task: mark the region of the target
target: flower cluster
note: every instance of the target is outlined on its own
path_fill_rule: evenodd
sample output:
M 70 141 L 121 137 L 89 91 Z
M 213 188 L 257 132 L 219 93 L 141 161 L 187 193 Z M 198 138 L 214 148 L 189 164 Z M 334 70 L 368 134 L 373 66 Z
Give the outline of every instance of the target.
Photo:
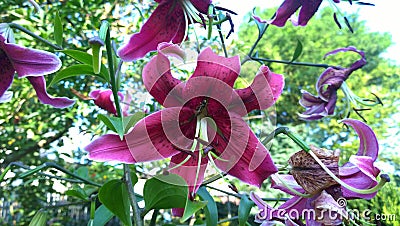
M 93 67 L 93 74 L 98 75 L 103 71 L 102 57 L 100 46 L 107 45 L 109 77 L 104 77 L 112 89 L 92 90 L 86 98 L 113 116 L 107 118 L 117 134 L 104 134 L 85 147 L 91 160 L 105 162 L 112 161 L 129 164 L 168 159 L 170 164 L 164 172 L 179 175 L 186 181 L 189 193 L 187 199 L 194 200 L 205 178 L 207 167 L 213 167 L 224 174 L 235 177 L 248 184 L 260 187 L 267 178 L 271 179 L 271 187 L 284 192 L 292 197 L 276 208 L 270 206 L 254 193 L 249 195 L 260 210 L 255 222 L 267 225 L 276 220 L 289 225 L 302 225 L 304 220 L 307 225 L 340 225 L 347 216 L 346 208 L 340 201 L 344 199 L 372 199 L 389 178 L 374 165 L 378 155 L 378 141 L 372 129 L 366 123 L 352 119 L 343 119 L 343 123 L 353 128 L 360 138 L 360 148 L 345 164 L 339 165 L 340 150 L 333 151 L 306 144 L 290 132 L 286 133 L 303 149 L 289 157 L 288 168 L 278 169 L 267 149 L 243 118 L 255 110 L 265 110 L 273 106 L 282 94 L 285 84 L 283 75 L 272 72 L 268 66 L 261 65 L 250 86 L 240 89 L 234 88 L 241 71 L 239 56 L 220 56 L 209 47 L 199 50 L 194 73 L 184 82 L 174 76 L 171 60 L 185 61 L 187 52 L 178 45 L 187 39 L 188 25 L 196 23 L 206 25 L 205 18 L 209 19 L 209 26 L 217 25 L 219 29 L 224 20 L 217 17 L 211 0 L 157 0 L 157 7 L 138 32 L 131 36 L 129 42 L 116 51 L 119 58 L 124 62 L 134 61 L 143 58 L 150 52 L 155 52 L 143 68 L 142 77 L 145 88 L 162 107 L 133 124 L 129 109 L 130 95 L 119 92 L 118 72 L 112 71 L 117 64 L 111 51 L 110 33 L 91 39 L 93 58 L 92 64 L 86 59 L 87 53 L 75 58 L 88 64 L 82 66 Z M 53 53 L 24 47 L 16 44 L 12 33 L 5 24 L 0 24 L 0 103 L 7 102 L 13 97 L 9 90 L 15 76 L 28 79 L 41 102 L 59 108 L 71 106 L 75 102 L 65 97 L 52 97 L 47 92 L 44 76 L 58 71 L 62 65 L 60 59 Z M 307 109 L 298 116 L 304 120 L 317 120 L 334 114 L 338 97 L 337 92 L 341 87 L 347 99 L 348 109 L 353 104 L 375 105 L 356 96 L 350 91 L 345 82 L 353 72 L 365 66 L 367 62 L 364 52 L 352 47 L 339 48 L 327 53 L 325 57 L 342 52 L 354 52 L 361 57 L 347 68 L 330 66 L 320 75 L 316 84 L 317 96 L 303 90 L 300 105 Z M 254 16 L 257 21 L 281 27 L 289 20 L 295 25 L 305 26 L 320 7 L 322 0 L 285 0 L 271 20 L 266 21 Z M 292 216 L 293 212 L 301 213 L 310 210 L 308 217 Z M 183 215 L 182 209 L 174 209 L 174 215 Z M 327 211 L 335 213 L 335 217 L 327 216 Z M 124 108 L 119 107 L 121 102 L 126 102 Z M 296 10 L 300 10 L 299 15 L 295 16 Z M 341 0 L 333 0 L 334 4 Z

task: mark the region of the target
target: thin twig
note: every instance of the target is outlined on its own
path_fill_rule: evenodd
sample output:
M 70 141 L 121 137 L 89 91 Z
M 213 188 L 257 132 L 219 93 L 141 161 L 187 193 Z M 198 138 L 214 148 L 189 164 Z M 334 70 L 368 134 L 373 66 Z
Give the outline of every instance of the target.
M 132 184 L 131 176 L 131 172 L 128 164 L 123 164 L 124 174 L 124 181 L 127 187 L 129 196 L 130 203 L 133 209 L 134 221 L 135 225 L 138 226 L 142 226 L 143 224 L 141 216 L 141 211 L 138 206 L 135 193 L 134 192 L 134 188 Z
M 54 49 L 58 50 L 62 50 L 63 48 L 50 42 L 47 40 L 39 36 L 25 28 L 17 24 L 13 23 L 9 23 L 8 25 L 12 28 L 18 29 L 19 30 L 40 41 L 45 44 L 53 48 Z
M 296 62 L 284 60 L 276 60 L 264 58 L 253 57 L 249 57 L 251 60 L 260 61 L 268 62 L 273 63 L 278 63 L 290 65 L 304 66 L 315 67 L 320 67 L 322 68 L 335 67 L 327 64 L 320 64 L 305 62 Z

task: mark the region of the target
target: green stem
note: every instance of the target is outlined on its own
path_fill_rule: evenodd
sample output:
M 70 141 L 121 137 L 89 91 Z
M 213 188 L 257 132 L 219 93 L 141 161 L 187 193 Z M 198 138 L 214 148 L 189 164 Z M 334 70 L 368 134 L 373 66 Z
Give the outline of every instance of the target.
M 225 44 L 222 32 L 220 28 L 221 28 L 220 25 L 217 25 L 217 28 L 221 42 L 224 53 L 224 55 L 227 59 L 228 55 Z
M 218 224 L 220 224 L 232 221 L 237 220 L 238 220 L 238 216 L 235 216 L 227 219 L 225 219 L 218 221 Z
M 124 174 L 124 181 L 128 191 L 130 203 L 132 207 L 133 211 L 134 219 L 134 224 L 137 226 L 142 226 L 143 224 L 141 215 L 141 211 L 138 206 L 137 203 L 136 196 L 134 192 L 134 188 L 132 184 L 131 176 L 131 172 L 128 164 L 123 164 Z
M 256 41 L 255 41 L 248 54 L 249 57 L 251 57 L 255 49 L 259 42 L 260 41 L 267 30 L 269 26 L 269 24 L 266 24 L 266 25 L 259 35 Z M 275 17 L 275 14 L 274 15 Z
M 78 179 L 86 183 L 97 187 L 101 187 L 102 185 L 91 181 L 84 178 L 71 172 L 64 168 L 56 164 L 51 162 L 47 162 L 31 170 L 20 175 L 21 178 L 23 178 L 33 174 L 41 170 L 48 168 L 54 168 L 70 176 Z
M 39 175 L 54 179 L 61 180 L 73 183 L 82 183 L 82 181 L 80 180 L 78 180 L 67 178 L 62 177 L 58 176 L 51 175 L 41 172 L 37 172 L 40 170 L 35 170 Z M 5 170 L 0 177 L 0 182 L 1 182 L 8 170 L 11 169 L 12 166 L 16 166 L 23 169 L 30 170 L 31 170 L 28 166 L 21 164 L 23 163 L 17 162 L 11 162 L 6 168 Z
M 18 29 L 19 30 L 40 41 L 45 44 L 53 48 L 54 49 L 59 50 L 63 50 L 63 48 L 57 45 L 52 43 L 45 39 L 37 35 L 25 28 L 17 24 L 13 23 L 9 23 L 8 25 L 12 28 Z
M 157 210 L 156 208 L 153 212 L 151 220 L 149 225 L 151 226 L 155 226 L 156 224 L 157 216 L 159 212 L 158 208 Z
M 269 24 L 266 24 L 264 28 L 260 33 L 258 36 L 257 40 L 255 41 L 248 54 L 247 53 L 247 57 L 241 62 L 241 66 L 242 65 L 250 59 L 251 59 L 254 51 L 259 42 L 260 41 L 267 30 L 269 26 Z M 275 17 L 276 13 L 270 18 L 273 19 Z
M 106 34 L 106 40 L 105 40 L 107 56 L 108 66 L 109 71 L 110 75 L 110 81 L 114 99 L 114 102 L 116 107 L 117 115 L 118 117 L 122 117 L 121 109 L 119 101 L 116 78 L 114 67 L 113 55 L 113 51 L 111 42 L 110 33 L 110 28 L 108 27 Z M 107 21 L 103 21 L 103 23 L 108 23 Z
M 4 178 L 7 173 L 11 168 L 12 165 L 10 163 L 4 170 L 1 174 L 0 177 L 0 182 L 2 182 Z
M 65 207 L 72 206 L 85 205 L 89 202 L 87 201 L 81 201 L 77 202 L 63 203 L 62 204 L 50 205 L 42 207 L 44 209 L 55 209 Z
M 266 144 L 270 142 L 273 138 L 282 133 L 286 135 L 295 142 L 298 146 L 302 148 L 303 151 L 309 152 L 310 148 L 298 135 L 294 133 L 287 127 L 280 127 L 276 129 L 265 138 L 262 142 L 264 144 Z
M 315 67 L 319 67 L 323 68 L 334 67 L 327 64 L 320 64 L 305 62 L 299 62 L 283 60 L 276 60 L 264 58 L 253 57 L 249 56 L 249 59 L 257 61 L 269 62 L 274 63 L 278 63 L 290 65 L 304 66 Z

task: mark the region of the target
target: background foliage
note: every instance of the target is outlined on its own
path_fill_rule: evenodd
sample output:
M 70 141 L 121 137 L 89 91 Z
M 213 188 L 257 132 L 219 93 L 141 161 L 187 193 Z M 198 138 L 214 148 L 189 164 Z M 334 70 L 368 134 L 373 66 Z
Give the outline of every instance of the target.
M 400 182 L 398 169 L 400 162 L 395 144 L 389 140 L 395 135 L 399 136 L 400 121 L 393 119 L 398 116 L 400 91 L 398 84 L 400 72 L 400 67 L 380 55 L 392 44 L 390 34 L 370 32 L 363 21 L 359 21 L 356 14 L 348 17 L 355 32 L 351 33 L 346 29 L 338 29 L 332 18 L 332 9 L 324 9 L 311 21 L 310 26 L 300 27 L 287 26 L 283 28 L 270 27 L 258 46 L 257 51 L 260 57 L 279 60 L 291 60 L 298 39 L 303 45 L 303 51 L 297 61 L 347 66 L 359 58 L 356 54 L 344 53 L 322 59 L 324 54 L 336 48 L 352 45 L 362 50 L 366 53 L 368 63 L 364 68 L 353 73 L 348 81 L 348 85 L 361 97 L 372 98 L 371 92 L 379 96 L 384 104 L 362 114 L 374 130 L 381 142 L 380 159 L 385 171 L 388 166 L 394 167 L 391 185 L 383 189 L 373 200 L 360 202 L 349 202 L 353 208 L 369 208 L 378 213 L 399 213 Z M 12 88 L 15 96 L 10 103 L 0 105 L 0 161 L 1 171 L 11 163 L 19 162 L 25 166 L 37 166 L 50 161 L 93 181 L 101 183 L 122 177 L 122 170 L 106 164 L 92 162 L 87 159 L 76 136 L 94 132 L 99 134 L 102 130 L 96 117 L 98 110 L 91 101 L 79 101 L 71 108 L 58 110 L 39 103 L 31 87 L 25 79 L 15 79 Z M 39 14 L 27 1 L 17 0 L 9 0 L 7 4 L 0 4 L 0 22 L 9 22 L 18 23 L 46 39 L 53 40 L 53 17 L 58 12 L 64 24 L 64 48 L 87 50 L 88 39 L 95 35 L 102 19 L 110 18 L 113 29 L 112 36 L 120 45 L 123 36 L 138 30 L 154 7 L 154 2 L 129 3 L 124 1 L 81 0 L 39 1 L 45 13 Z M 309 123 L 298 120 L 297 113 L 304 111 L 298 104 L 301 88 L 315 93 L 314 84 L 324 68 L 304 67 L 273 63 L 267 63 L 272 71 L 285 75 L 285 91 L 277 103 L 275 116 L 278 124 L 291 127 L 308 142 L 331 149 L 340 148 L 344 156 L 343 161 L 358 149 L 358 141 L 354 132 L 350 132 L 335 120 L 327 119 L 317 123 Z M 1 182 L 0 199 L 16 202 L 20 205 L 5 218 L 0 219 L 0 224 L 9 225 L 27 225 L 37 210 L 49 205 L 46 194 L 61 192 L 54 187 L 60 183 L 67 189 L 76 188 L 77 184 L 38 174 L 21 179 L 18 175 L 24 171 L 19 167 L 13 167 L 13 173 L 7 176 L 5 181 Z M 71 93 L 71 88 L 86 96 L 96 87 L 102 85 L 92 77 L 83 75 L 67 79 L 49 88 L 49 94 L 78 98 Z M 229 55 L 248 53 L 258 34 L 256 25 L 252 22 L 241 24 L 238 34 L 238 38 L 228 45 Z M 138 94 L 144 91 L 141 81 L 141 70 L 146 60 L 142 60 L 126 66 L 123 88 Z M 273 157 L 279 164 L 284 164 L 290 155 L 297 150 L 294 144 L 290 142 L 286 138 L 278 137 L 270 148 Z M 17 42 L 23 45 L 51 51 L 47 46 L 20 32 L 16 32 Z M 250 62 L 242 67 L 241 79 L 250 81 L 260 67 L 258 62 Z M 159 171 L 165 163 L 138 164 L 137 170 L 140 177 L 146 177 L 147 173 Z M 65 225 L 79 225 L 83 222 L 72 222 L 55 207 L 48 207 L 52 214 L 57 217 L 54 223 Z M 261 139 L 272 130 L 267 130 L 262 120 L 250 120 L 253 127 Z M 64 66 L 73 65 L 74 60 L 58 52 Z M 226 213 L 226 204 L 218 203 L 220 212 L 220 220 L 230 215 Z M 258 13 L 263 18 L 270 18 L 276 9 L 271 9 Z M 269 198 L 280 195 L 269 190 L 267 182 L 262 186 Z M 244 192 L 254 189 L 234 181 L 239 190 Z M 65 176 L 58 171 L 49 170 L 45 172 L 60 176 Z M 80 187 L 89 193 L 94 191 L 93 186 Z M 341 95 L 338 108 L 344 109 Z M 204 46 L 216 44 L 209 41 L 201 43 Z M 387 221 L 386 225 L 400 225 L 395 222 Z M 69 197 L 69 201 L 77 202 L 81 200 Z M 159 216 L 158 221 L 163 222 L 166 218 Z M 341 111 L 337 111 L 335 119 L 339 118 Z M 151 111 L 159 107 L 150 105 Z M 48 82 L 52 79 L 51 75 L 46 78 Z M 234 209 L 230 214 L 237 215 Z M 361 119 L 353 113 L 354 118 Z

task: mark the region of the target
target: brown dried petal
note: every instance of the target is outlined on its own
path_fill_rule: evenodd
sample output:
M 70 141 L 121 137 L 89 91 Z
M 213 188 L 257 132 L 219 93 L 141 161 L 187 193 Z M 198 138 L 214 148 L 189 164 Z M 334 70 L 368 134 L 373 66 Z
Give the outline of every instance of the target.
M 329 187 L 338 183 L 326 173 L 322 168 L 313 158 L 313 157 L 303 150 L 296 153 L 291 156 L 288 162 L 292 168 L 291 173 L 294 177 L 296 181 L 307 193 L 312 194 L 316 194 Z M 338 163 L 340 150 L 331 151 L 326 149 L 318 148 L 314 146 L 310 146 L 311 150 L 337 177 L 339 174 L 339 170 Z

